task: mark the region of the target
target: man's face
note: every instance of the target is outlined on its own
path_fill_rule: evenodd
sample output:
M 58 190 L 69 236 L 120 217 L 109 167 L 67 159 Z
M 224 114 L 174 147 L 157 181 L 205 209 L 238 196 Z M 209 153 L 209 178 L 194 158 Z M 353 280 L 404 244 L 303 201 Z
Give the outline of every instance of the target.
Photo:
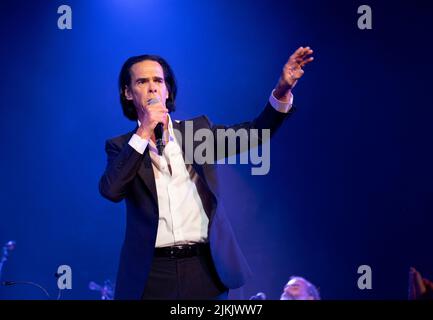
M 293 297 L 295 299 L 309 299 L 308 288 L 307 282 L 306 284 L 304 280 L 298 278 L 294 278 L 289 281 L 286 285 L 284 289 L 284 293 L 289 296 Z
M 130 85 L 126 87 L 125 95 L 128 100 L 132 100 L 136 108 L 141 108 L 146 106 L 149 99 L 156 98 L 165 105 L 166 100 L 169 95 L 169 93 L 165 83 L 163 70 L 161 66 L 158 62 L 150 60 L 144 60 L 133 65 L 130 69 L 130 74 L 131 78 Z

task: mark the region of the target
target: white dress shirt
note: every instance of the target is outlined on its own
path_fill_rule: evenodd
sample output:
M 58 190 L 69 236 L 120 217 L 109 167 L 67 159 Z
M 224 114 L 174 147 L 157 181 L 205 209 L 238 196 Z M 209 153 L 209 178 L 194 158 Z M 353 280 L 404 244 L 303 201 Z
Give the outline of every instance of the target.
M 149 149 L 156 186 L 159 214 L 159 218 L 156 242 L 155 247 L 162 247 L 188 243 L 206 242 L 208 235 L 207 233 L 209 220 L 203 207 L 203 205 L 195 184 L 191 179 L 184 161 L 180 145 L 174 135 L 171 117 L 168 115 L 168 142 L 165 147 L 162 156 L 159 156 L 155 145 L 153 141 L 144 139 L 134 133 L 128 144 L 141 154 L 143 154 L 147 146 Z M 290 97 L 290 101 L 287 103 L 277 100 L 274 96 L 272 91 L 269 100 L 270 103 L 277 111 L 285 113 L 289 112 L 293 102 L 293 96 Z

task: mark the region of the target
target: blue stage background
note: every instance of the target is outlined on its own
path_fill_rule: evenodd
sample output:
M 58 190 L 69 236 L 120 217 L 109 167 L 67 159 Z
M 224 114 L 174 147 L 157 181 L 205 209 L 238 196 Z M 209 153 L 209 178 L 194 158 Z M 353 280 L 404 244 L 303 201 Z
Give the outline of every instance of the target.
M 290 275 L 304 276 L 319 287 L 323 299 L 406 299 L 408 270 L 413 265 L 426 277 L 433 278 L 433 262 L 431 233 L 433 222 L 433 169 L 432 48 L 433 6 L 426 1 L 182 1 L 94 0 L 90 1 L 0 1 L 1 66 L 0 187 L 0 243 L 15 239 L 17 245 L 4 267 L 2 280 L 33 281 L 44 286 L 54 298 L 58 294 L 54 274 L 60 264 L 70 265 L 73 272 L 73 288 L 63 293 L 63 299 L 99 299 L 98 293 L 88 289 L 88 282 L 114 281 L 125 224 L 124 203 L 112 204 L 98 194 L 98 181 L 105 167 L 104 140 L 134 129 L 134 124 L 123 117 L 117 95 L 117 78 L 121 65 L 129 56 L 147 53 L 159 54 L 169 61 L 177 77 L 179 89 L 175 119 L 184 119 L 205 113 L 215 123 L 229 124 L 253 119 L 263 108 L 287 58 L 299 46 L 312 46 L 315 59 L 294 91 L 297 112 L 283 126 L 271 143 L 271 170 L 267 176 L 251 176 L 249 165 L 220 166 L 221 179 L 229 182 L 223 192 L 223 200 L 242 248 L 254 272 L 254 277 L 245 287 L 231 293 L 231 299 L 247 299 L 261 290 L 271 299 L 277 299 Z M 0 287 L 0 299 L 44 299 L 43 293 L 34 286 Z M 359 30 L 357 8 L 363 4 L 371 5 L 373 15 L 373 30 Z M 357 268 L 364 264 L 371 266 L 373 273 L 373 290 L 359 290 Z M 72 30 L 59 30 L 57 9 L 62 3 L 72 7 Z

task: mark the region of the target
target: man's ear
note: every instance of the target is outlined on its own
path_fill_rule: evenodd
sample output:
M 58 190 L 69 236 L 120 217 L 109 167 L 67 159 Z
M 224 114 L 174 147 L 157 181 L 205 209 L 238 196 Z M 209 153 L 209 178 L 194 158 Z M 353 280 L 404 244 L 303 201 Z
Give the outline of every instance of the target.
M 130 90 L 128 86 L 126 85 L 124 90 L 126 99 L 129 100 L 133 100 L 133 98 Z

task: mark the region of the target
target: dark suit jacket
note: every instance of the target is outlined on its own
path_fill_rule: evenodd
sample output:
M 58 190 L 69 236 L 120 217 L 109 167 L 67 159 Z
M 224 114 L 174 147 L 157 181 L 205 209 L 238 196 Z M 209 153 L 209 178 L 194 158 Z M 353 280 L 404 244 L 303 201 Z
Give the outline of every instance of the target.
M 135 130 L 126 134 L 106 141 L 106 151 L 108 158 L 106 170 L 100 180 L 99 189 L 102 196 L 114 202 L 118 202 L 125 198 L 127 211 L 126 232 L 121 254 L 116 285 L 115 299 L 140 299 L 143 292 L 152 263 L 159 216 L 155 180 L 148 148 L 142 155 L 130 146 L 128 142 Z M 208 240 L 210 244 L 212 258 L 219 277 L 223 284 L 229 288 L 237 288 L 243 285 L 250 274 L 250 270 L 243 255 L 240 250 L 229 222 L 219 202 L 218 185 L 214 164 L 206 164 L 200 165 L 192 161 L 192 165 L 185 164 L 196 185 L 209 221 L 208 232 Z M 288 115 L 278 112 L 268 103 L 263 111 L 255 120 L 228 127 L 213 125 L 204 115 L 193 119 L 193 131 L 204 128 L 210 129 L 215 133 L 218 128 L 232 128 L 236 130 L 242 128 L 271 129 L 271 136 Z M 173 121 L 173 126 L 182 136 L 182 149 L 185 158 L 185 121 L 178 123 Z M 202 142 L 194 142 L 194 148 Z

